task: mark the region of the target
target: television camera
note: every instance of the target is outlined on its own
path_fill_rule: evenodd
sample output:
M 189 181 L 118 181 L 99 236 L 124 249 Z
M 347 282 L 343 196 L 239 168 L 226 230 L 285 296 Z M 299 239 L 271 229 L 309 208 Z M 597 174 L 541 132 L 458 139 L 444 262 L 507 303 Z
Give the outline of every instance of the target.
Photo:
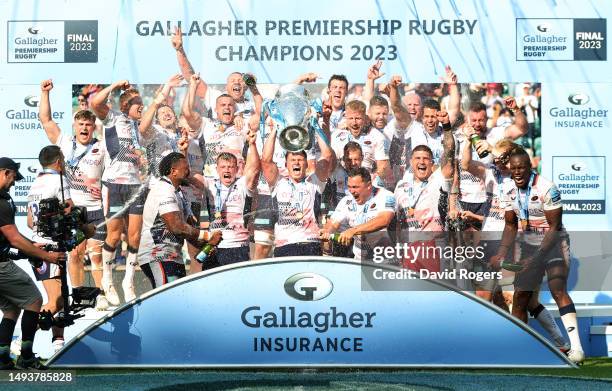
M 95 226 L 88 224 L 86 207 L 72 207 L 70 211 L 66 214 L 64 204 L 58 198 L 48 198 L 40 201 L 37 223 L 37 232 L 39 236 L 49 239 L 55 243 L 44 245 L 44 251 L 54 251 L 63 252 L 72 250 L 95 233 Z M 63 328 L 74 324 L 74 320 L 83 316 L 82 311 L 95 306 L 100 289 L 93 287 L 80 287 L 71 289 L 73 294 L 69 294 L 66 271 L 66 262 L 62 261 L 58 264 L 60 268 L 61 290 L 65 308 L 55 317 L 48 311 L 41 311 L 39 321 L 39 325 L 43 330 L 47 330 L 54 326 Z M 19 252 L 8 253 L 11 259 L 26 259 L 36 268 L 42 267 L 43 263 L 41 259 L 29 257 Z M 73 302 L 69 301 L 70 296 Z

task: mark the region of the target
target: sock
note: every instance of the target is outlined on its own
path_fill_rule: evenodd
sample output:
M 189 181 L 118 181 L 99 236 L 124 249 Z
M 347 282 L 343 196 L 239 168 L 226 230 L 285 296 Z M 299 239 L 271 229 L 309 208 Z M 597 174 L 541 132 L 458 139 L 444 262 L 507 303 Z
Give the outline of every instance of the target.
M 23 313 L 21 322 L 22 338 L 21 355 L 25 358 L 29 358 L 33 355 L 32 351 L 32 347 L 36 331 L 38 324 L 39 313 L 34 311 L 24 310 Z
M 561 347 L 565 345 L 566 341 L 561 332 L 557 324 L 549 311 L 540 303 L 534 310 L 529 312 L 533 318 L 537 320 L 542 327 L 548 332 L 557 347 Z
M 5 362 L 9 360 L 10 360 L 10 346 L 8 345 L 0 345 L 0 362 Z
M 57 339 L 64 339 L 64 328 L 53 326 L 51 330 L 52 332 L 52 341 L 56 340 Z
M 133 282 L 135 270 L 135 266 L 137 265 L 137 249 L 128 246 L 128 253 L 126 261 L 125 269 L 124 284 L 128 285 L 133 286 Z
M 15 328 L 16 324 L 16 321 L 8 318 L 3 318 L 0 324 L 0 347 L 5 346 L 10 346 Z
M 56 336 L 52 337 L 52 343 L 55 343 L 57 341 L 61 341 L 61 343 L 64 343 L 64 337 L 62 336 Z
M 104 242 L 102 250 L 102 286 L 105 291 L 107 290 L 109 286 L 113 284 L 112 272 L 113 270 L 115 254 L 115 249 L 111 247 L 105 242 Z
M 573 304 L 570 304 L 559 309 L 562 321 L 567 332 L 572 350 L 578 350 L 583 351 L 578 330 L 577 319 L 575 308 Z
M 33 343 L 33 341 L 26 341 L 22 340 L 21 349 L 21 356 L 24 358 L 31 358 L 33 355 L 32 349 Z

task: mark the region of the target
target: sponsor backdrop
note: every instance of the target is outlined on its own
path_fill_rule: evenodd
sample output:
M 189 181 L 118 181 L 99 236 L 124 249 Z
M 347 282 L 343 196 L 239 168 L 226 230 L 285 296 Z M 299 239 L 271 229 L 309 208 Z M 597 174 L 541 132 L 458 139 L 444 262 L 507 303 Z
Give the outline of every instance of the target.
M 607 16 L 612 15 L 612 3 L 604 0 L 584 2 L 536 2 L 529 0 L 484 2 L 480 1 L 330 1 L 316 0 L 288 5 L 282 0 L 175 1 L 149 0 L 132 1 L 24 0 L 0 0 L 0 130 L 3 136 L 2 154 L 18 158 L 26 168 L 27 181 L 31 181 L 36 170 L 35 157 L 46 139 L 37 121 L 38 82 L 52 77 L 56 86 L 52 94 L 53 116 L 63 129 L 70 129 L 71 86 L 75 84 L 104 83 L 124 78 L 139 84 L 163 82 L 169 75 L 178 71 L 175 53 L 168 41 L 175 25 L 182 26 L 185 49 L 194 66 L 208 83 L 223 83 L 231 71 L 254 72 L 262 83 L 287 83 L 303 72 L 317 72 L 324 82 L 332 73 L 345 73 L 351 82 L 364 82 L 367 67 L 378 59 L 384 60 L 383 71 L 388 75 L 401 74 L 406 82 L 438 82 L 446 64 L 451 65 L 462 82 L 542 82 L 542 172 L 558 184 L 564 200 L 565 226 L 570 230 L 611 230 L 612 212 L 606 201 L 611 197 L 605 180 L 611 164 L 608 145 L 612 96 L 612 77 L 607 51 Z M 23 182 L 15 191 L 17 203 L 24 203 L 29 182 Z
M 547 341 L 529 328 L 491 304 L 449 289 L 426 292 L 434 282 L 420 280 L 390 281 L 398 290 L 391 295 L 378 291 L 362 291 L 360 274 L 377 265 L 365 266 L 359 262 L 317 257 L 296 257 L 291 260 L 236 264 L 203 274 L 185 278 L 149 293 L 135 303 L 91 326 L 50 361 L 56 367 L 93 366 L 128 366 L 184 367 L 245 365 L 252 366 L 425 366 L 479 367 L 520 366 L 568 366 L 567 359 Z M 227 281 L 241 281 L 236 286 L 228 285 Z M 439 332 L 432 332 L 432 325 L 437 325 Z M 191 319 L 177 323 L 176 319 Z M 399 271 L 388 267 L 386 271 Z M 234 291 L 228 295 L 228 287 Z

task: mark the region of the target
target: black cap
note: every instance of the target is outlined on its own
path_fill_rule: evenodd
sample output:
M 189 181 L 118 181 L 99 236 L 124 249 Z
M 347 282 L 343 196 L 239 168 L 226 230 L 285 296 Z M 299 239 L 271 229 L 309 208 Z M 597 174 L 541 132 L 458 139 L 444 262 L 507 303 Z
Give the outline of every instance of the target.
M 24 179 L 23 175 L 19 172 L 20 164 L 7 157 L 1 157 L 0 160 L 0 169 L 10 169 L 15 171 L 16 173 L 16 180 L 19 181 L 23 179 Z

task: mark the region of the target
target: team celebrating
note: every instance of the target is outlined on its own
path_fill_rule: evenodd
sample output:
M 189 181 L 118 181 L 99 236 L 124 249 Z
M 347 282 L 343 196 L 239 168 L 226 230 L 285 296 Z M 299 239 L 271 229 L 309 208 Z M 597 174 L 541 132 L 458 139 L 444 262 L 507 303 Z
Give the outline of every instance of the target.
M 340 73 L 330 77 L 314 114 L 317 130 L 306 150 L 283 150 L 278 137 L 284 126 L 265 110 L 266 103 L 253 75 L 232 72 L 222 93 L 215 90 L 194 70 L 184 50 L 181 31 L 177 28 L 171 40 L 180 70 L 163 84 L 145 109 L 142 96 L 126 79 L 113 83 L 82 103 L 74 117 L 73 132 L 61 129 L 51 116 L 52 80 L 41 81 L 40 120 L 51 145 L 43 148 L 38 158 L 42 167 L 28 195 L 28 225 L 36 232 L 38 202 L 54 195 L 73 206 L 87 207 L 87 218 L 98 230 L 69 254 L 68 271 L 73 288 L 84 285 L 84 257 L 90 260 L 94 284 L 103 291 L 96 307 L 101 310 L 121 304 L 112 273 L 123 241 L 128 244 L 122 287 L 125 302 L 136 299 L 134 276 L 139 268 L 155 288 L 185 276 L 196 272 L 228 264 L 271 257 L 329 255 L 371 261 L 376 247 L 405 243 L 413 248 L 465 244 L 483 247 L 484 255 L 469 260 L 472 270 L 501 271 L 506 279 L 471 280 L 469 289 L 484 300 L 491 301 L 526 322 L 530 314 L 550 333 L 552 342 L 576 363 L 584 361 L 574 306 L 566 287 L 569 269 L 569 237 L 563 226 L 561 196 L 555 184 L 537 173 L 527 149 L 515 142 L 530 135 L 530 121 L 513 96 L 497 99 L 508 112 L 508 121 L 481 100 L 465 106 L 456 74 L 447 65 L 443 85 L 448 99 L 440 100 L 414 93 L 402 94 L 402 77 L 393 75 L 383 84 L 380 60 L 369 67 L 362 92 L 349 95 L 349 81 Z M 52 259 L 33 271 L 48 293 L 46 308 L 54 314 L 62 309 L 57 267 Z M 436 270 L 460 267 L 449 260 L 424 256 L 417 259 L 388 259 L 403 268 Z M 570 341 L 565 338 L 547 309 L 538 301 L 539 289 L 545 275 Z M 0 167 L 2 192 L 13 184 L 6 177 L 14 166 Z M 295 79 L 297 86 L 315 82 L 319 76 L 310 72 Z M 63 329 L 53 328 L 53 343 L 56 350 L 63 346 Z M 179 115 L 175 110 L 176 89 L 186 84 Z M 117 108 L 109 99 L 120 90 Z M 45 242 L 44 238 L 32 237 L 32 242 Z M 59 175 L 64 175 L 64 188 L 60 186 Z M 99 127 L 100 139 L 93 137 Z

